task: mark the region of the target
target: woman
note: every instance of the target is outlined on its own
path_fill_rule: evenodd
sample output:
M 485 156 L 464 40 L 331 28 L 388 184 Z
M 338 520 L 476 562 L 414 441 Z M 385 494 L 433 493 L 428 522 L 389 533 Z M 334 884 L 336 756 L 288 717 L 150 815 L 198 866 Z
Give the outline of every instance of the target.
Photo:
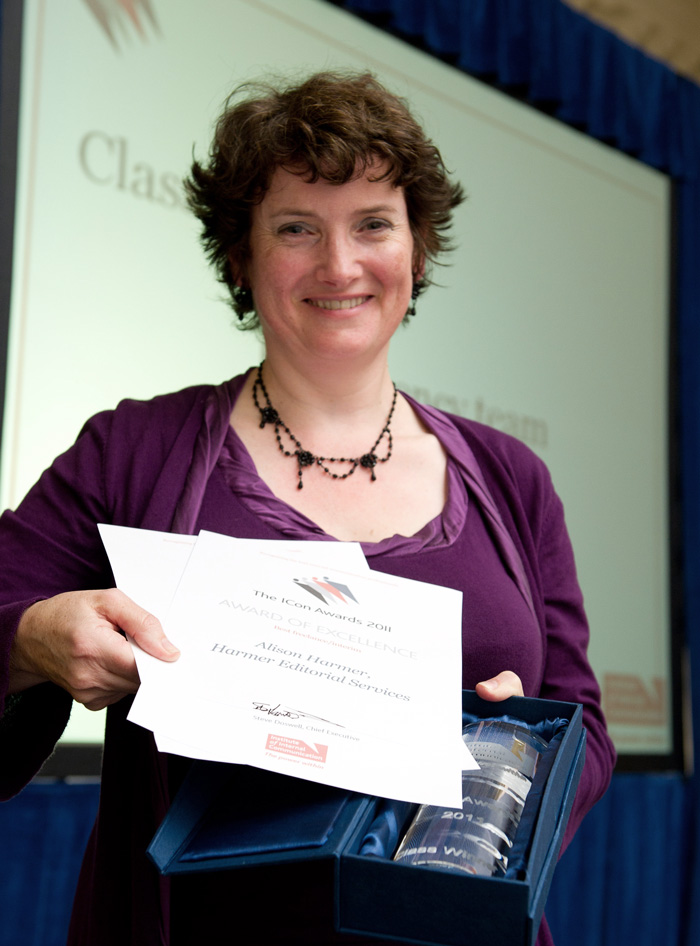
M 401 102 L 368 75 L 320 74 L 284 89 L 244 87 L 232 98 L 220 120 L 207 165 L 195 163 L 187 186 L 191 206 L 203 223 L 203 242 L 244 326 L 260 324 L 266 347 L 263 365 L 218 387 L 200 386 L 145 402 L 127 402 L 90 420 L 73 448 L 57 459 L 17 511 L 2 517 L 0 534 L 6 571 L 0 601 L 5 712 L 1 729 L 4 797 L 20 789 L 47 756 L 66 722 L 72 697 L 94 709 L 109 705 L 100 810 L 81 875 L 71 930 L 70 944 L 171 944 L 213 941 L 224 911 L 235 909 L 227 875 L 179 879 L 172 896 L 169 882 L 158 877 L 143 854 L 184 774 L 186 761 L 156 753 L 151 734 L 125 722 L 138 677 L 123 630 L 156 658 L 178 659 L 156 618 L 114 589 L 95 525 L 98 521 L 176 532 L 214 531 L 247 537 L 360 540 L 372 568 L 464 591 L 463 685 L 494 701 L 523 693 L 583 703 L 589 749 L 566 839 L 606 788 L 615 758 L 600 709 L 599 691 L 586 657 L 588 633 L 561 506 L 542 463 L 522 444 L 489 428 L 423 406 L 396 392 L 386 364 L 390 339 L 429 282 L 431 265 L 448 246 L 446 231 L 462 189 L 450 182 L 438 152 Z M 303 912 L 272 933 L 270 911 L 262 910 L 257 934 L 246 934 L 240 942 L 324 942 L 305 928 Z M 537 943 L 551 942 L 544 923 Z

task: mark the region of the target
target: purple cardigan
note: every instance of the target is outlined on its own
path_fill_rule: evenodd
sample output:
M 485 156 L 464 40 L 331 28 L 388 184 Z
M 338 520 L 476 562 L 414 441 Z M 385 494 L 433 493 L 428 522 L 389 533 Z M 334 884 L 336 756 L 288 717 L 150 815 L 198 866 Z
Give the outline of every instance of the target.
M 100 522 L 185 533 L 207 528 L 236 535 L 279 538 L 282 532 L 255 514 L 253 504 L 239 500 L 230 487 L 230 463 L 236 460 L 228 420 L 243 379 L 239 377 L 219 386 L 199 386 L 144 402 L 128 401 L 89 420 L 75 444 L 46 471 L 16 512 L 5 512 L 0 519 L 0 552 L 3 563 L 0 605 L 0 727 L 0 798 L 9 798 L 29 781 L 55 746 L 70 714 L 70 696 L 50 683 L 6 699 L 10 645 L 21 614 L 31 602 L 64 591 L 111 586 L 114 581 L 95 525 Z M 504 668 L 521 673 L 527 695 L 583 703 L 588 740 L 585 766 L 565 840 L 567 844 L 584 814 L 607 789 L 615 758 L 601 711 L 599 689 L 586 657 L 588 631 L 561 505 L 544 464 L 521 442 L 477 423 L 432 412 L 437 425 L 441 416 L 459 432 L 480 476 L 480 483 L 469 483 L 470 502 L 475 498 L 474 527 L 462 533 L 491 538 L 478 582 L 493 580 L 493 590 L 480 601 L 477 594 L 468 595 L 463 683 L 466 688 Z M 188 941 L 182 922 L 171 929 L 171 882 L 159 876 L 143 852 L 163 817 L 187 766 L 182 760 L 156 752 L 151 734 L 125 720 L 131 701 L 126 698 L 108 710 L 100 806 L 78 887 L 69 946 L 177 945 Z M 448 548 L 370 558 L 372 567 L 470 590 L 464 579 L 485 545 L 460 545 L 457 540 Z M 201 902 L 204 889 L 200 880 L 177 880 L 175 904 L 186 898 Z M 478 499 L 480 487 L 494 500 L 491 514 Z M 191 936 L 207 942 L 199 920 L 194 919 Z M 537 942 L 542 946 L 551 941 L 544 925 Z M 506 609 L 495 623 L 493 609 Z M 206 891 L 212 890 L 212 875 L 207 875 Z M 525 606 L 523 585 L 532 600 Z M 311 942 L 304 932 L 298 942 Z

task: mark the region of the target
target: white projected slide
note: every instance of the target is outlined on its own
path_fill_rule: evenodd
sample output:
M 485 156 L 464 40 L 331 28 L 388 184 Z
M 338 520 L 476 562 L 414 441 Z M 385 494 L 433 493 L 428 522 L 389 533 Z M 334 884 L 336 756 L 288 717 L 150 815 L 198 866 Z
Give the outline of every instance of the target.
M 203 157 L 219 107 L 235 83 L 267 72 L 342 67 L 369 68 L 413 105 L 470 197 L 457 213 L 457 251 L 419 304 L 417 318 L 395 339 L 391 369 L 399 387 L 432 404 L 488 423 L 524 439 L 547 462 L 564 501 L 592 629 L 591 649 L 614 739 L 621 752 L 665 754 L 671 749 L 666 426 L 667 380 L 669 182 L 665 177 L 511 100 L 320 0 L 149 0 L 130 18 L 116 2 L 101 21 L 88 0 L 25 0 L 18 195 L 1 486 L 3 506 L 14 506 L 50 461 L 73 441 L 86 416 L 128 397 L 147 397 L 198 382 L 219 382 L 261 360 L 258 339 L 238 332 L 198 244 L 198 225 L 184 207 L 179 185 L 194 152 Z M 100 716 L 75 712 L 66 739 L 100 739 Z

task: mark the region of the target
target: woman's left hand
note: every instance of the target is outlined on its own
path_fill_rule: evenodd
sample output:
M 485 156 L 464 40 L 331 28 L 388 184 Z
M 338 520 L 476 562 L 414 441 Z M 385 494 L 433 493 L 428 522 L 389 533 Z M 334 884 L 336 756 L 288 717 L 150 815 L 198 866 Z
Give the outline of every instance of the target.
M 504 700 L 512 696 L 524 696 L 522 683 L 518 675 L 511 671 L 503 671 L 496 676 L 486 681 L 478 683 L 475 688 L 477 695 L 486 700 L 493 701 L 499 701 Z

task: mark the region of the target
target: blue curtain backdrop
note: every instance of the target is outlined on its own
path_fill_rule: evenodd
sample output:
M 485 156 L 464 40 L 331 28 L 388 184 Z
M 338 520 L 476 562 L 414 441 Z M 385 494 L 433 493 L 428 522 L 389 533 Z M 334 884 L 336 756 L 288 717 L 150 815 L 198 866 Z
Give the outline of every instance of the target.
M 676 183 L 677 199 L 675 290 L 678 322 L 677 351 L 683 497 L 684 608 L 689 651 L 700 661 L 700 491 L 696 482 L 700 460 L 700 89 L 555 0 L 340 0 L 335 4 L 360 15 L 385 17 L 387 26 L 469 73 L 526 95 L 533 104 L 545 105 L 562 119 L 670 174 Z M 698 946 L 700 937 L 700 779 L 672 775 L 616 775 L 608 795 L 595 807 L 558 867 L 547 909 L 555 939 L 562 946 L 660 946 Z M 78 867 L 97 802 L 96 786 L 32 785 L 16 799 L 0 807 L 0 946 L 61 946 Z M 700 694 L 695 695 L 695 757 L 700 760 Z

